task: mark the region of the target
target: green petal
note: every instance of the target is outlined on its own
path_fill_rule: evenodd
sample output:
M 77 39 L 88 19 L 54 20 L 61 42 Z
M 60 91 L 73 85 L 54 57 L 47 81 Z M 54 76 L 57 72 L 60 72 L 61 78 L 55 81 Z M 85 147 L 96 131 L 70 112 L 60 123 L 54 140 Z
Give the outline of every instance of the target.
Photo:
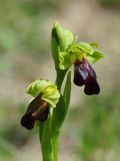
M 54 84 L 50 84 L 52 85 L 49 85 L 41 91 L 43 92 L 41 93 L 46 94 L 50 94 L 54 93 L 57 89 L 57 86 Z
M 55 38 L 54 38 L 52 34 L 51 39 L 51 46 L 52 54 L 55 66 L 55 69 L 58 70 L 59 68 L 59 55 L 58 54 L 60 50 L 60 47 L 59 47 L 57 42 Z
M 63 29 L 61 27 L 58 22 L 55 22 L 52 30 L 52 39 L 56 41 L 57 43 L 57 45 L 60 49 L 60 51 L 65 51 L 65 41 Z M 53 43 L 54 43 L 54 42 L 53 41 Z
M 67 51 L 66 50 L 69 46 L 74 40 L 74 36 L 73 36 L 72 32 L 68 31 L 70 30 L 65 30 L 60 26 L 58 22 L 55 22 L 55 23 L 52 30 L 52 39 L 54 39 L 57 43 L 57 44 L 59 47 L 61 52 Z
M 83 53 L 84 52 L 88 54 L 91 55 L 92 55 L 94 51 L 93 47 L 88 43 L 84 42 L 81 42 L 77 44 L 77 48 L 81 49 Z
M 93 54 L 88 56 L 87 57 L 88 60 L 90 64 L 92 64 L 96 62 L 102 58 L 104 57 L 103 53 L 97 50 L 95 50 Z
M 54 91 L 56 92 L 50 94 L 50 93 L 43 94 L 42 96 L 42 100 L 43 100 L 49 103 L 51 107 L 55 108 L 57 103 L 58 103 L 60 96 L 60 94 L 58 90 Z
M 52 30 L 51 37 L 51 42 L 52 54 L 55 64 L 55 68 L 58 72 L 59 68 L 58 70 L 59 66 L 59 52 L 66 52 L 66 51 L 71 44 L 74 43 L 75 39 L 76 40 L 73 35 L 72 32 L 68 31 L 70 30 L 65 30 L 60 26 L 58 22 L 55 22 Z M 61 69 L 63 68 L 62 66 Z
M 39 79 L 40 80 L 36 80 L 29 85 L 27 91 L 27 93 L 35 97 L 39 95 L 43 90 L 45 88 L 48 86 L 52 85 L 52 83 L 51 82 L 47 80 Z
M 98 43 L 96 42 L 90 42 L 90 44 L 94 49 L 98 48 Z
M 27 93 L 28 93 L 33 96 L 35 97 L 41 94 L 42 95 L 42 99 L 49 103 L 51 107 L 56 107 L 57 102 L 58 103 L 60 95 L 59 91 L 57 90 L 57 86 L 51 82 L 47 80 L 39 79 L 41 80 L 37 80 L 31 83 L 28 87 Z
M 66 49 L 72 44 L 74 40 L 74 36 L 73 36 L 72 32 L 71 32 L 68 30 L 64 30 L 63 33 L 64 31 L 65 44 L 65 49 Z
M 67 53 L 69 52 L 59 52 L 59 59 L 60 63 L 59 64 L 59 68 L 62 70 L 64 70 L 68 68 L 72 65 L 71 56 Z

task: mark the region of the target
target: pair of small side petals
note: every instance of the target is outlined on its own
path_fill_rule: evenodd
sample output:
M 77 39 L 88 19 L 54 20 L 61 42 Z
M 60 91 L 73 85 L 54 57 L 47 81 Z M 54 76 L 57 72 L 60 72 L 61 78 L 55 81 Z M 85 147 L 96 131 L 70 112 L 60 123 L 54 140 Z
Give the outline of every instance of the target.
M 95 94 L 99 94 L 100 90 L 99 83 L 98 85 L 96 78 L 97 80 L 96 74 L 94 70 L 87 60 L 88 59 L 83 58 L 82 61 L 77 59 L 75 62 L 74 67 L 74 83 L 78 86 L 80 86 L 85 85 L 85 86 L 84 90 L 85 94 L 90 95 Z
M 47 120 L 49 111 L 49 104 L 46 102 L 42 100 L 41 101 L 41 97 L 40 95 L 36 97 L 36 98 L 31 101 L 26 112 L 23 116 L 21 120 L 21 125 L 28 129 L 29 130 L 33 129 L 35 125 L 36 120 L 41 121 L 43 122 Z

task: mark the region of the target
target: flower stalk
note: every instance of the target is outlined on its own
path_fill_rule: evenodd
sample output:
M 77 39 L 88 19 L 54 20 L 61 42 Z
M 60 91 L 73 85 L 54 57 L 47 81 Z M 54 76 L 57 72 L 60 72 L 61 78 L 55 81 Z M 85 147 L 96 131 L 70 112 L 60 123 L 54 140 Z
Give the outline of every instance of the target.
M 89 95 L 98 94 L 100 91 L 100 89 L 95 72 L 91 65 L 103 57 L 102 53 L 96 49 L 97 47 L 96 43 L 77 42 L 77 38 L 68 30 L 64 30 L 60 27 L 59 23 L 55 22 L 51 34 L 51 46 L 52 54 L 55 66 L 56 74 L 56 79 L 55 84 L 47 80 L 41 79 L 36 80 L 29 85 L 28 88 L 27 93 L 33 97 L 32 101 L 29 103 L 28 108 L 21 120 L 21 125 L 30 130 L 34 128 L 36 124 L 39 129 L 39 135 L 41 147 L 43 161 L 58 161 L 58 154 L 59 138 L 61 131 L 62 126 L 65 120 L 70 102 L 71 90 L 71 72 L 70 67 L 74 64 L 74 76 L 73 81 L 75 85 L 80 86 L 84 86 L 84 90 L 85 94 Z M 63 84 L 63 81 L 65 81 L 65 85 L 63 88 L 63 92 L 61 92 L 61 88 Z

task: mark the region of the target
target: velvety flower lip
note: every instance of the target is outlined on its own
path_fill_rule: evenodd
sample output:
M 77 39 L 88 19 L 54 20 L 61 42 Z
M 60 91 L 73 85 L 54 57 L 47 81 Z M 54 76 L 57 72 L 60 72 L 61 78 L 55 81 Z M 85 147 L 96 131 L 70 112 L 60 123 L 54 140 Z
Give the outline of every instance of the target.
M 35 124 L 35 119 L 36 118 L 32 117 L 32 113 L 30 112 L 28 113 L 27 111 L 23 116 L 21 120 L 21 125 L 27 129 L 30 130 L 34 128 Z
M 100 90 L 99 83 L 98 85 L 97 80 L 92 77 L 89 76 L 89 77 L 86 82 L 85 85 L 84 91 L 86 95 L 87 94 L 88 95 L 99 94 Z
M 21 125 L 28 129 L 29 130 L 33 129 L 35 125 L 35 122 L 36 120 L 41 121 L 43 122 L 47 120 L 49 112 L 49 105 L 46 101 L 42 100 L 41 99 L 41 95 L 40 95 L 36 97 L 30 102 L 30 103 L 26 112 L 23 116 L 21 120 Z
M 99 84 L 97 82 L 97 77 L 95 72 L 91 65 L 89 63 L 87 59 L 88 58 L 83 58 L 82 60 L 76 59 L 75 63 L 74 64 L 74 80 L 73 80 L 76 85 L 79 86 L 85 85 L 84 91 L 86 95 L 87 94 L 88 95 L 99 94 L 100 90 Z
M 77 86 L 81 86 L 85 84 L 85 81 L 88 75 L 88 72 L 86 68 L 84 68 L 83 62 L 81 60 L 77 59 L 76 60 L 74 64 L 74 82 Z

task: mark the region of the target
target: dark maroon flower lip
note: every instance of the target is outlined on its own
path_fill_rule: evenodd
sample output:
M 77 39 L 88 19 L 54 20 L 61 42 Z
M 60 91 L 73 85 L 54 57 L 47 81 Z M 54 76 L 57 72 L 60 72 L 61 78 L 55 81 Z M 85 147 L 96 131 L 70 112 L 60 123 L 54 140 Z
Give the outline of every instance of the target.
M 73 80 L 75 85 L 80 86 L 84 85 L 85 86 L 84 89 L 85 94 L 89 95 L 98 94 L 99 94 L 100 90 L 99 84 L 97 82 L 97 77 L 95 72 L 91 65 L 89 63 L 87 59 L 85 58 L 83 58 L 82 61 L 78 59 L 77 58 L 74 64 L 74 80 Z
M 90 95 L 97 94 L 95 95 L 99 94 L 100 90 L 99 84 L 98 84 L 96 79 L 92 78 L 88 78 L 90 79 L 86 81 L 84 90 L 85 94 Z
M 35 118 L 31 116 L 33 115 L 30 113 L 24 113 L 26 114 L 22 117 L 21 121 L 21 125 L 25 127 L 26 129 L 30 130 L 34 128 L 35 124 Z
M 21 120 L 21 125 L 25 127 L 26 129 L 30 130 L 34 128 L 36 120 L 41 121 L 43 122 L 47 120 L 49 113 L 49 105 L 46 101 L 42 100 L 40 95 L 38 96 L 30 102 L 30 103 L 27 110 L 23 116 Z
M 86 67 L 85 69 L 84 66 L 81 60 L 77 59 L 75 62 L 74 67 L 74 82 L 77 86 L 81 86 L 85 84 L 85 83 L 86 78 L 88 74 Z

